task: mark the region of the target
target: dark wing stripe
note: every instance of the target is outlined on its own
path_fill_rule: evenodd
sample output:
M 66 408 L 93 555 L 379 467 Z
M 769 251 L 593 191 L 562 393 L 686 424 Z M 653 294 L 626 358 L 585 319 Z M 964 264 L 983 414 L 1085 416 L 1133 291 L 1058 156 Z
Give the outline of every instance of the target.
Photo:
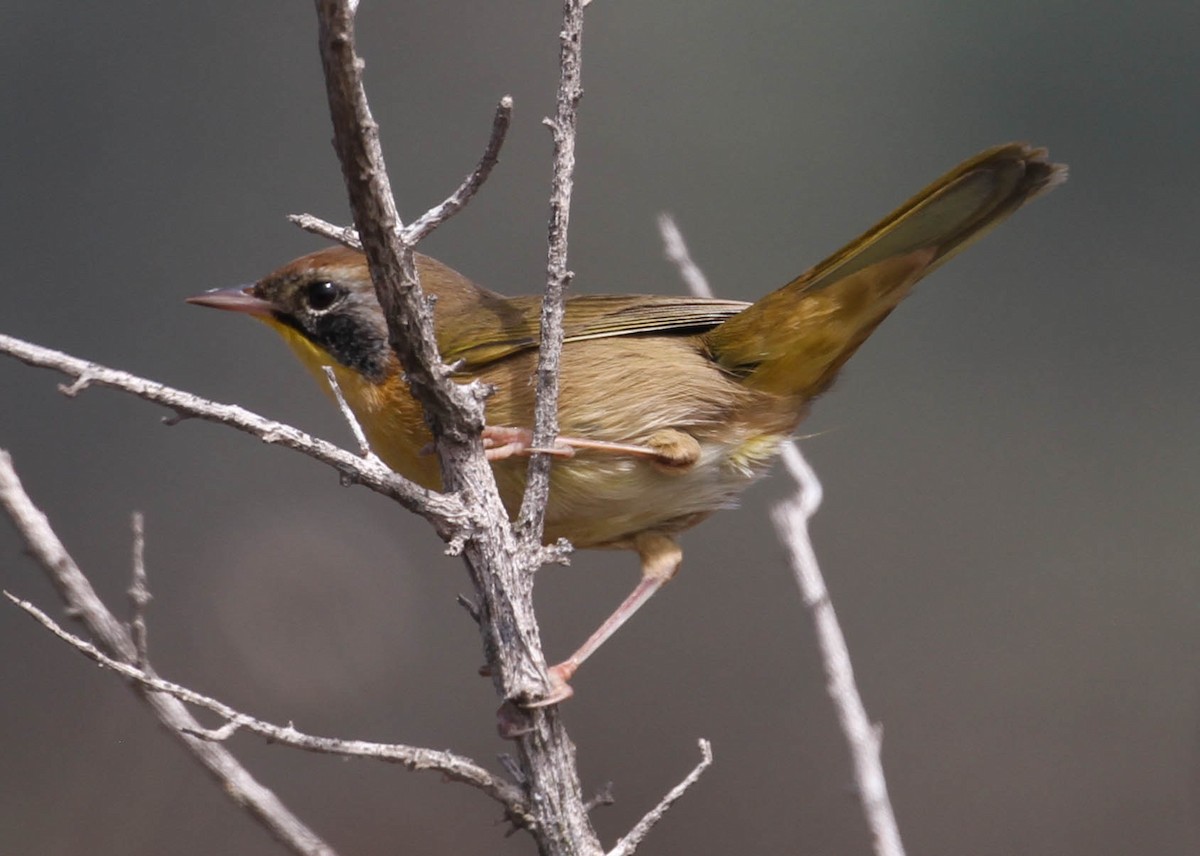
M 750 303 L 738 301 L 682 297 L 638 296 L 597 296 L 585 295 L 568 300 L 564 321 L 564 343 L 649 333 L 689 334 L 707 331 L 746 308 Z M 448 362 L 461 361 L 464 369 L 472 369 L 537 346 L 538 340 L 537 311 L 528 313 L 530 321 L 520 329 L 499 328 L 482 335 L 480 339 L 464 347 L 444 349 L 443 356 Z

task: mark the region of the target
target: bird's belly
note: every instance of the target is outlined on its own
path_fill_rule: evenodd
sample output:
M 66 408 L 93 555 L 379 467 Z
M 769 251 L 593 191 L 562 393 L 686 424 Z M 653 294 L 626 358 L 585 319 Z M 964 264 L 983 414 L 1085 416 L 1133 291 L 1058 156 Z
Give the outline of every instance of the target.
M 785 436 L 760 434 L 728 441 L 700 440 L 700 459 L 686 467 L 672 468 L 638 457 L 589 451 L 553 464 L 545 530 L 546 541 L 567 537 L 576 547 L 625 546 L 631 536 L 650 529 L 673 534 L 695 525 L 714 511 L 735 506 L 742 492 L 768 471 Z M 503 497 L 511 512 L 520 504 L 526 460 L 499 463 L 495 468 Z

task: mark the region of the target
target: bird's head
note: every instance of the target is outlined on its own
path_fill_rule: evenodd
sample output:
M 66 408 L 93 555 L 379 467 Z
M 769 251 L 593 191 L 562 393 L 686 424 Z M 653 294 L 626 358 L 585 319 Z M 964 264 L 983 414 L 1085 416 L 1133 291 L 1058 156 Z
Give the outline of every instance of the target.
M 319 373 L 322 366 L 332 365 L 351 370 L 371 382 L 380 383 L 395 371 L 396 359 L 389 344 L 386 323 L 377 301 L 365 259 L 361 253 L 343 248 L 331 248 L 301 257 L 274 271 L 251 285 L 213 290 L 188 299 L 189 303 L 248 314 L 268 324 L 279 332 L 307 366 Z

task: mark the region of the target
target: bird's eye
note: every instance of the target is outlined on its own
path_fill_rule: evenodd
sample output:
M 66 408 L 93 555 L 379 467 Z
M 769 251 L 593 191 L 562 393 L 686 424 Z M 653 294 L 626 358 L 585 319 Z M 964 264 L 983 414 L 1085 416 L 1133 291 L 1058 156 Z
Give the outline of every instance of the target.
M 306 286 L 304 294 L 305 301 L 309 309 L 315 312 L 322 312 L 331 308 L 343 294 L 343 289 L 332 282 L 326 281 L 317 281 Z

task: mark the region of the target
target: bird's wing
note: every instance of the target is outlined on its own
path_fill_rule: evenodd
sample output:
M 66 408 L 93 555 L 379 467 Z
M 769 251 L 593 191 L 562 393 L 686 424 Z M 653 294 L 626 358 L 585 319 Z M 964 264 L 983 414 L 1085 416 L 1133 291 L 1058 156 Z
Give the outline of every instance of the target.
M 582 295 L 568 300 L 565 305 L 564 326 L 564 342 L 651 333 L 684 335 L 708 331 L 750 305 L 740 301 L 686 297 L 619 295 Z M 540 296 L 499 299 L 491 312 L 479 313 L 479 323 L 466 328 L 456 324 L 455 341 L 440 341 L 443 358 L 450 363 L 461 361 L 461 369 L 472 370 L 518 352 L 537 347 L 540 340 Z

